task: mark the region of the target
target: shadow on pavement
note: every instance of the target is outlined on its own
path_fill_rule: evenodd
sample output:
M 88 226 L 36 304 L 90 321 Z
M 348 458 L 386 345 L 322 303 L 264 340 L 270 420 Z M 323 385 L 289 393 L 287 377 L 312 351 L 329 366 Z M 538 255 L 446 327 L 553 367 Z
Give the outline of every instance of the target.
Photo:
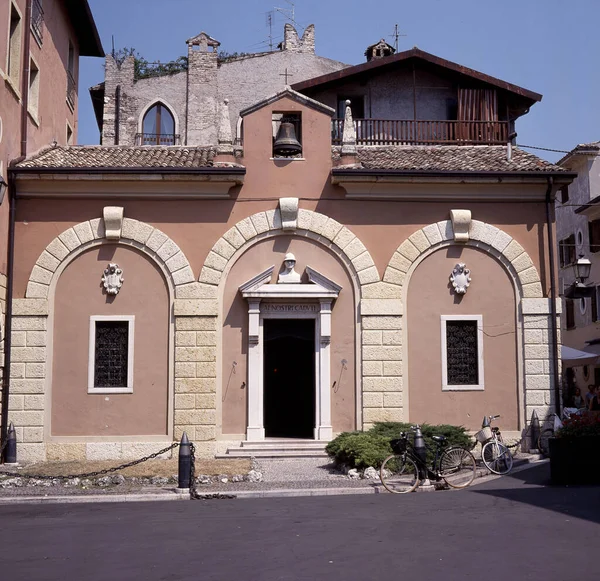
M 513 473 L 472 488 L 472 492 L 504 499 L 509 501 L 521 503 L 583 519 L 600 524 L 600 486 L 566 486 L 552 485 L 550 478 L 550 469 L 549 462 L 517 473 Z M 520 481 L 521 485 L 514 481 Z

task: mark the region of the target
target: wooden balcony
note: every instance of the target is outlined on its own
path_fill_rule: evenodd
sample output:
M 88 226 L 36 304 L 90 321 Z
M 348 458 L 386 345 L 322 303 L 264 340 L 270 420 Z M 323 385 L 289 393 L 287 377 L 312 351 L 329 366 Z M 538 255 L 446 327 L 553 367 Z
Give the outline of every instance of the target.
M 468 121 L 442 120 L 436 121 L 418 120 L 354 119 L 356 130 L 358 145 L 505 145 L 508 141 L 508 121 Z M 341 146 L 343 131 L 344 119 L 332 119 L 332 144 Z

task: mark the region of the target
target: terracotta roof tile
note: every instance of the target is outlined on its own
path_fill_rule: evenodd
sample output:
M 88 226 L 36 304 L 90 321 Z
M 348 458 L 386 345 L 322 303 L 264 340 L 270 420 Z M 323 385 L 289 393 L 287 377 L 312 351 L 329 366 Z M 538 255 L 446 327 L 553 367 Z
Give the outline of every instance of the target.
M 217 152 L 212 147 L 144 146 L 135 147 L 129 146 L 58 146 L 44 149 L 18 164 L 17 168 L 83 168 L 87 169 L 100 168 L 134 168 L 138 169 L 151 168 L 199 168 L 214 167 L 213 160 Z
M 390 146 L 357 146 L 358 160 L 364 169 L 398 170 L 405 171 L 513 172 L 562 172 L 566 169 L 541 159 L 526 151 L 513 147 L 511 161 L 507 159 L 507 146 Z M 340 147 L 332 147 L 334 162 L 340 158 Z

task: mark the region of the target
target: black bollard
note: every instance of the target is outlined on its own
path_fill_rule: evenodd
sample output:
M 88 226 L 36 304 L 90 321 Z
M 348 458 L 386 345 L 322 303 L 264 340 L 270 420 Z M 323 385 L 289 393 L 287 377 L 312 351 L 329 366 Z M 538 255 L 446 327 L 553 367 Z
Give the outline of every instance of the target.
M 180 444 L 179 451 L 178 474 L 178 489 L 190 489 L 191 467 L 191 449 L 187 434 L 184 431 Z
M 12 421 L 9 426 L 7 438 L 7 445 L 5 451 L 5 464 L 17 464 L 17 443 L 16 432 Z
M 414 443 L 413 448 L 415 453 L 422 461 L 424 465 L 423 469 L 419 466 L 420 476 L 421 483 L 426 485 L 429 484 L 428 475 L 426 465 L 426 452 L 427 452 L 424 439 L 419 425 L 416 425 L 414 431 Z
M 531 444 L 530 449 L 538 449 L 538 442 L 540 434 L 540 425 L 538 416 L 535 410 L 532 413 L 530 426 L 531 438 Z

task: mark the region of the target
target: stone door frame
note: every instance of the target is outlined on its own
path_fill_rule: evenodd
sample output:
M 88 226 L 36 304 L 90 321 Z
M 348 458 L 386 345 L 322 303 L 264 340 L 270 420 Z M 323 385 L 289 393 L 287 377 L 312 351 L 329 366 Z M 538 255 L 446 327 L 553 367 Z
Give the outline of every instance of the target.
M 240 287 L 240 291 L 249 304 L 248 347 L 248 421 L 246 435 L 247 441 L 261 441 L 265 439 L 264 418 L 264 345 L 263 334 L 264 320 L 269 318 L 288 319 L 315 319 L 315 413 L 314 440 L 330 441 L 333 437 L 331 420 L 330 363 L 331 323 L 332 305 L 342 288 L 334 282 L 307 266 L 309 283 L 301 284 L 269 284 L 275 266 L 271 266 Z

